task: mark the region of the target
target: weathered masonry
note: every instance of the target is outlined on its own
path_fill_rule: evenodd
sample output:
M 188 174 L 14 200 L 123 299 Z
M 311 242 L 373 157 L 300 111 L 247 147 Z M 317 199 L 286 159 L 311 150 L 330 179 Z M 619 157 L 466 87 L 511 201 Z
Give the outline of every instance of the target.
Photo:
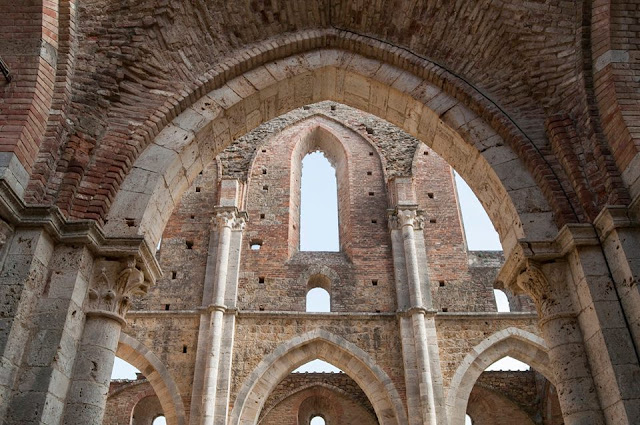
M 271 2 L 64 0 L 13 2 L 0 0 L 0 53 L 5 78 L 0 84 L 0 417 L 4 424 L 147 424 L 162 414 L 170 424 L 305 424 L 318 415 L 327 423 L 463 425 L 467 413 L 475 423 L 632 424 L 640 421 L 640 118 L 640 5 L 637 1 L 437 2 L 312 0 Z M 338 252 L 300 251 L 301 160 L 311 152 L 322 151 L 336 171 L 340 248 Z M 476 193 L 500 235 L 504 253 L 467 251 L 450 166 L 456 169 Z M 142 371 L 140 380 L 108 384 L 116 354 Z M 507 355 L 531 364 L 535 372 L 483 373 L 487 366 Z M 305 294 L 318 287 L 330 293 L 330 312 L 306 313 Z M 340 374 L 296 374 L 291 371 L 313 359 L 325 360 L 345 372 Z M 497 314 L 492 289 L 505 290 L 513 312 Z

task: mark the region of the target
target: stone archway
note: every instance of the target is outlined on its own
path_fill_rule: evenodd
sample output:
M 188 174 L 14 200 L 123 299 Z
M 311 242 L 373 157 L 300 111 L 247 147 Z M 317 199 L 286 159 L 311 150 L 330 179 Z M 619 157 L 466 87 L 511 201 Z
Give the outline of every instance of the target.
M 398 126 L 423 141 L 452 165 L 469 182 L 497 228 L 507 255 L 520 237 L 544 239 L 554 236 L 558 229 L 554 220 L 565 216 L 567 212 L 563 210 L 565 201 L 546 197 L 545 180 L 539 182 L 523 161 L 518 152 L 527 150 L 505 126 L 499 125 L 494 129 L 488 120 L 426 79 L 386 63 L 341 50 L 320 50 L 294 56 L 253 69 L 201 97 L 163 128 L 138 158 L 118 191 L 108 215 L 105 230 L 111 236 L 143 235 L 151 246 L 155 246 L 174 207 L 197 174 L 226 146 L 261 123 L 303 105 L 323 100 L 341 102 L 378 116 Z
M 244 382 L 237 395 L 230 417 L 230 425 L 247 425 L 256 423 L 265 400 L 278 383 L 295 368 L 309 361 L 317 358 L 331 363 L 343 370 L 359 385 L 369 399 L 381 424 L 405 424 L 407 420 L 402 401 L 391 380 L 381 368 L 375 364 L 368 354 L 353 344 L 325 330 L 318 329 L 294 338 L 275 349 L 271 354 L 264 358 Z
M 476 381 L 482 372 L 493 363 L 506 356 L 511 356 L 528 364 L 544 375 L 546 379 L 555 385 L 555 380 L 552 373 L 545 343 L 540 337 L 520 329 L 511 327 L 495 333 L 474 347 L 469 354 L 465 357 L 456 371 L 449 386 L 446 400 L 449 419 L 451 425 L 463 425 L 465 420 L 465 414 L 470 393 Z
M 121 331 L 116 355 L 129 363 L 141 371 L 150 383 L 162 406 L 166 420 L 168 425 L 186 425 L 186 416 L 183 402 L 177 386 L 172 378 L 170 373 L 160 359 L 149 349 L 143 344 L 134 338 Z

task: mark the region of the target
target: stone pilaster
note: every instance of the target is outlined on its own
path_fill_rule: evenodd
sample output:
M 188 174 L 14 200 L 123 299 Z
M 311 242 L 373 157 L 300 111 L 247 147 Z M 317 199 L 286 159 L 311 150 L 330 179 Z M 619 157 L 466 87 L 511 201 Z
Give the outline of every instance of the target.
M 73 378 L 67 399 L 63 424 L 85 424 L 98 425 L 102 424 L 112 368 L 121 328 L 126 323 L 124 318 L 131 305 L 131 296 L 147 293 L 149 285 L 142 271 L 138 269 L 134 257 L 129 257 L 125 262 L 102 260 L 98 261 L 94 268 L 95 272 L 85 302 L 86 320 L 73 373 Z

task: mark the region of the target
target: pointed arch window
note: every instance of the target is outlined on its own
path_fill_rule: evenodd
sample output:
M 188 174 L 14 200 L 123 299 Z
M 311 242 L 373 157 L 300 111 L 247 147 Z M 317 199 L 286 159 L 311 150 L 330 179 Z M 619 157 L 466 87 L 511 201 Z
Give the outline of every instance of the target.
M 318 151 L 307 154 L 302 161 L 300 221 L 300 251 L 340 251 L 338 211 L 338 197 L 336 171 L 323 153 Z

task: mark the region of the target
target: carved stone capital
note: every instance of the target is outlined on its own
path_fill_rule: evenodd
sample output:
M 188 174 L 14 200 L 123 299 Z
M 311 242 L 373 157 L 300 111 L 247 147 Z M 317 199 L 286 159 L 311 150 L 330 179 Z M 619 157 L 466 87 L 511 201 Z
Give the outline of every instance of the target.
M 94 277 L 86 302 L 87 312 L 90 313 L 111 316 L 124 320 L 126 314 L 131 305 L 131 297 L 135 295 L 142 295 L 146 294 L 150 285 L 144 278 L 144 273 L 137 268 L 135 257 L 129 257 L 124 265 L 117 263 L 105 261 L 99 270 L 98 275 Z
M 409 208 L 405 209 L 397 209 L 390 213 L 388 218 L 390 229 L 400 229 L 406 226 L 411 226 L 417 230 L 422 230 L 424 227 L 424 216 L 423 211 L 415 208 Z
M 216 213 L 212 219 L 212 223 L 216 228 L 220 230 L 224 227 L 227 227 L 233 230 L 242 231 L 246 225 L 247 219 L 247 213 L 238 211 L 236 208 L 229 209 L 224 207 L 216 207 Z
M 518 292 L 522 291 L 528 294 L 534 301 L 539 315 L 542 319 L 554 315 L 571 315 L 571 310 L 570 301 L 565 291 L 566 283 L 566 264 L 562 262 L 555 262 L 547 264 L 543 266 L 533 261 L 527 261 L 526 267 L 521 271 L 516 280 L 517 288 L 509 288 L 514 289 Z

